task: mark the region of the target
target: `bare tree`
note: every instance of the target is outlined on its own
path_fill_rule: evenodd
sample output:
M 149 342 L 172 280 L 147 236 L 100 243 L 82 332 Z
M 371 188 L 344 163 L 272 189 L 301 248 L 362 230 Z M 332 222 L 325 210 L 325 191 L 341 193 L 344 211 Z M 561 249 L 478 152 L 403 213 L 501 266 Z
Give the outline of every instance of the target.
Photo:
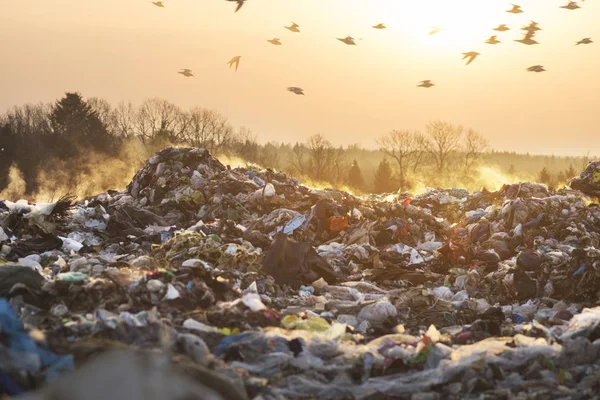
M 39 136 L 50 135 L 52 131 L 49 115 L 51 114 L 52 104 L 46 103 L 39 103 L 37 104 L 26 104 L 22 106 L 16 106 L 9 109 L 3 117 L 4 123 L 8 125 L 13 133 L 19 136 L 31 136 L 35 135 Z
M 218 112 L 214 112 L 215 118 L 210 120 L 211 136 L 210 144 L 209 149 L 212 153 L 217 153 L 226 150 L 230 144 L 233 137 L 234 133 L 233 127 L 229 124 L 228 119 Z
M 210 136 L 207 121 L 209 117 L 209 110 L 198 107 L 196 107 L 189 111 L 190 121 L 190 126 L 185 141 L 190 145 L 194 147 L 204 147 Z
M 96 114 L 109 133 L 112 135 L 117 135 L 117 125 L 115 111 L 114 113 L 112 107 L 108 101 L 104 99 L 96 97 L 93 97 L 86 100 L 87 103 Z
M 178 108 L 171 130 L 169 131 L 170 141 L 174 143 L 180 143 L 184 141 L 188 134 L 188 132 L 191 126 L 191 117 L 189 113 L 182 110 Z
M 431 144 L 430 153 L 435 164 L 436 169 L 438 173 L 444 173 L 447 169 L 451 161 L 451 157 L 456 151 L 460 149 L 460 143 L 463 131 L 463 127 L 459 125 L 455 126 L 447 122 L 437 120 L 429 123 L 426 128 Z
M 235 135 L 235 140 L 243 142 L 257 142 L 257 136 L 253 133 L 251 129 L 250 129 L 245 126 L 241 126 L 238 130 L 238 131 Z
M 398 179 L 400 186 L 400 190 L 406 190 L 410 187 L 408 176 L 410 171 L 415 172 L 423 160 L 425 153 L 427 143 L 427 139 L 418 131 L 401 130 L 395 130 L 378 139 L 378 143 L 384 153 L 396 161 Z
M 331 166 L 327 164 L 331 161 L 330 154 L 333 148 L 332 144 L 320 134 L 316 134 L 308 138 L 307 146 L 309 159 L 308 160 L 310 175 L 316 179 L 321 180 L 326 179 L 327 169 Z
M 195 147 L 202 147 L 207 149 L 212 153 L 217 153 L 225 150 L 231 143 L 234 136 L 234 132 L 226 117 L 216 111 L 204 108 L 196 107 L 191 110 L 188 114 L 189 118 L 188 122 L 188 126 L 185 132 L 184 141 L 188 144 Z
M 112 110 L 113 116 L 112 118 L 115 124 L 113 135 L 125 139 L 130 139 L 136 136 L 137 112 L 134 106 L 131 102 L 127 103 L 121 102 Z
M 347 158 L 346 152 L 341 146 L 338 148 L 332 148 L 329 152 L 329 157 L 328 168 L 326 177 L 334 186 L 338 186 L 342 184 L 346 184 L 348 180 L 348 171 L 351 165 Z
M 291 165 L 293 169 L 301 174 L 305 174 L 314 179 L 322 181 L 328 181 L 335 185 L 339 184 L 346 181 L 347 173 L 349 167 L 343 147 L 336 148 L 326 139 L 320 134 L 310 136 L 305 146 L 297 143 L 292 150 L 292 154 Z
M 144 143 L 150 143 L 159 139 L 159 136 L 171 134 L 180 116 L 181 110 L 175 105 L 165 100 L 156 98 L 147 99 L 141 104 L 137 113 L 137 133 L 140 140 Z
M 429 163 L 429 157 L 431 150 L 432 145 L 429 139 L 425 135 L 421 134 L 416 137 L 417 152 L 414 157 L 414 160 L 412 164 L 412 172 L 416 173 L 419 167 L 424 166 Z
M 290 165 L 292 172 L 300 175 L 304 175 L 306 171 L 305 163 L 306 147 L 302 144 L 296 143 L 293 147 L 290 161 Z
M 260 150 L 260 146 L 255 135 L 253 134 L 251 130 L 242 125 L 234 135 L 229 146 L 232 152 L 247 162 L 254 163 L 258 162 Z
M 49 116 L 52 110 L 52 103 L 38 103 L 12 107 L 1 117 L 0 130 L 4 132 L 0 138 L 0 146 L 3 150 L 0 160 L 0 186 L 4 186 L 8 183 L 10 166 L 14 164 L 23 174 L 26 185 L 25 192 L 30 193 L 36 190 L 38 183 L 37 179 L 40 167 L 46 160 L 55 156 L 60 148 L 60 141 L 55 140 L 53 133 Z
M 279 146 L 272 143 L 268 143 L 263 146 L 259 156 L 259 164 L 264 167 L 271 168 L 279 168 Z
M 488 147 L 488 143 L 486 139 L 474 130 L 469 128 L 465 136 L 464 153 L 464 170 L 465 174 L 469 174 L 472 170 L 473 166 L 477 164 L 480 160 Z

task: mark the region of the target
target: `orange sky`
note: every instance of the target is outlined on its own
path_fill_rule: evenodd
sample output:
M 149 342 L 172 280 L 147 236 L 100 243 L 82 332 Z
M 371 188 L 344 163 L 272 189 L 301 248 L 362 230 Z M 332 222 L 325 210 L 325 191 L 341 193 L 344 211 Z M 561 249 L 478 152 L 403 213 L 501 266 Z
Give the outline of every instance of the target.
M 155 7 L 150 0 L 0 0 L 0 110 L 26 102 L 53 101 L 65 91 L 79 91 L 85 96 L 99 96 L 113 103 L 123 100 L 137 102 L 154 95 L 184 106 L 199 105 L 220 110 L 235 125 L 245 125 L 258 134 L 261 140 L 298 141 L 320 132 L 336 144 L 360 143 L 373 147 L 375 138 L 393 129 L 422 129 L 428 120 L 441 119 L 472 127 L 488 138 L 495 149 L 564 154 L 600 154 L 600 79 L 600 0 L 580 1 L 581 9 L 571 11 L 559 8 L 564 0 L 520 0 L 524 13 L 516 15 L 503 12 L 511 7 L 508 1 L 489 0 L 248 0 L 240 11 L 234 14 L 235 3 L 218 0 L 164 0 L 166 8 Z M 520 27 L 534 19 L 542 29 L 535 38 L 541 45 L 527 46 L 513 41 L 521 36 Z M 225 63 L 235 55 L 242 55 L 239 72 L 231 71 Z M 461 53 L 472 50 L 482 55 L 466 67 Z M 334 39 L 350 35 L 357 39 L 358 46 L 348 46 Z M 301 86 L 307 95 L 300 97 L 286 91 L 286 86 Z M 191 68 L 197 76 L 188 79 L 176 73 L 179 68 Z M 536 74 L 524 70 L 534 64 L 543 64 L 547 72 Z M 415 87 L 423 79 L 431 79 L 438 86 L 428 89 Z M 301 33 L 292 33 L 282 27 L 294 21 L 300 25 Z M 432 25 L 442 25 L 445 29 L 434 37 L 427 34 Z M 494 46 L 483 43 L 493 33 L 503 42 Z M 599 43 L 575 46 L 576 41 L 588 36 Z M 502 22 L 512 29 L 504 33 L 491 30 Z M 273 46 L 265 41 L 279 36 L 284 46 Z M 382 21 L 389 29 L 377 30 L 370 27 Z

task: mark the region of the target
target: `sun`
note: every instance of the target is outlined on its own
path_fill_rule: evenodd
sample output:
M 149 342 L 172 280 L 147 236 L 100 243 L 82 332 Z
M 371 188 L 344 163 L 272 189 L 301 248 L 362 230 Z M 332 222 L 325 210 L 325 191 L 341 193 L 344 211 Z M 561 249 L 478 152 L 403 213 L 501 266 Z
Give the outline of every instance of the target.
M 404 31 L 414 35 L 415 42 L 418 47 L 428 49 L 442 49 L 464 51 L 469 51 L 468 47 L 478 43 L 483 43 L 490 35 L 499 34 L 492 29 L 501 23 L 518 21 L 513 15 L 507 14 L 503 8 L 509 8 L 510 4 L 494 0 L 464 1 L 438 0 L 420 0 L 409 2 L 393 0 L 379 2 L 379 7 L 384 7 L 389 16 L 408 16 L 404 21 Z

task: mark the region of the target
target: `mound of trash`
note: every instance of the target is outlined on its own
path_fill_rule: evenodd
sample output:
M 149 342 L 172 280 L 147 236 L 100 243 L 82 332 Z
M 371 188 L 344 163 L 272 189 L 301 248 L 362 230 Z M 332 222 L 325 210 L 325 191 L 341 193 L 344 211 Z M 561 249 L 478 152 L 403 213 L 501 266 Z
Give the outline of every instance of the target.
M 598 163 L 593 163 L 568 188 L 555 191 L 533 183 L 506 185 L 498 192 L 437 189 L 412 198 L 404 194 L 357 196 L 338 190 L 314 190 L 277 171 L 226 167 L 203 149 L 167 148 L 148 160 L 123 192 L 110 191 L 77 203 L 67 196 L 52 204 L 0 201 L 0 393 L 30 399 L 183 399 L 327 399 L 592 398 L 600 386 L 600 208 L 596 202 Z
M 574 189 L 578 190 L 590 196 L 596 197 L 596 198 L 600 197 L 600 162 L 591 162 L 588 166 L 579 176 L 575 178 L 570 182 L 570 186 Z

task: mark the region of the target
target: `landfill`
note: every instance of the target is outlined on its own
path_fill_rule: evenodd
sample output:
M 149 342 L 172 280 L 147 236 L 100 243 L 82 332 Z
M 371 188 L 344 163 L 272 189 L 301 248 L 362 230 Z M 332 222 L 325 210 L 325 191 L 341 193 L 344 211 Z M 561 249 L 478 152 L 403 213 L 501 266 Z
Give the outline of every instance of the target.
M 66 196 L 51 204 L 4 200 L 0 202 L 0 392 L 5 398 L 42 399 L 319 399 L 595 399 L 600 388 L 600 182 L 600 163 L 593 163 L 566 188 L 555 190 L 534 183 L 507 184 L 498 191 L 469 192 L 461 189 L 433 189 L 417 197 L 404 193 L 358 196 L 343 191 L 311 189 L 283 173 L 254 167 L 232 168 L 221 163 L 204 149 L 169 147 L 150 158 L 124 191 L 109 191 L 81 201 Z

